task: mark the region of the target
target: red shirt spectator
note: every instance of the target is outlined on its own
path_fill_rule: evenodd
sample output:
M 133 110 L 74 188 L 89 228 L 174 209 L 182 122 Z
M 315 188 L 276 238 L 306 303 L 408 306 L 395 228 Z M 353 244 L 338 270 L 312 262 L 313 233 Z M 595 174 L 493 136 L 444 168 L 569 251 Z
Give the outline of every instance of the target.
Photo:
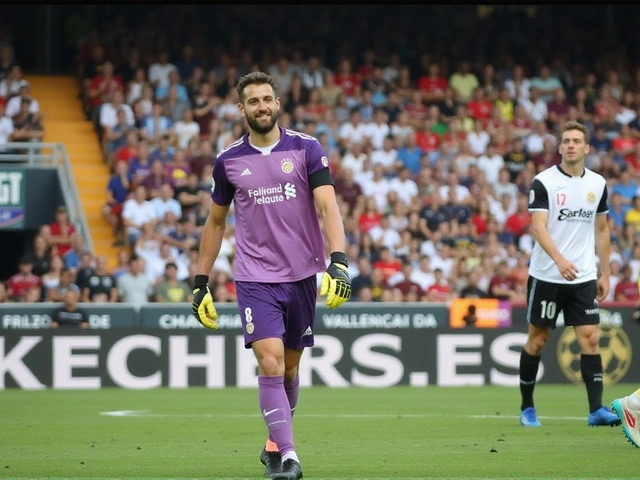
M 469 114 L 474 120 L 481 120 L 485 123 L 490 118 L 493 108 L 493 104 L 489 100 L 485 98 L 484 89 L 481 87 L 477 87 L 474 91 L 473 95 L 467 106 Z
M 109 95 L 117 90 L 123 90 L 123 83 L 121 78 L 113 74 L 114 68 L 111 62 L 108 61 L 103 63 L 102 73 L 91 80 L 90 86 L 91 106 L 94 108 L 108 101 Z
M 351 62 L 345 59 L 340 62 L 340 71 L 335 75 L 334 80 L 336 84 L 341 87 L 346 96 L 350 97 L 354 95 L 356 91 L 360 86 L 360 80 L 358 76 L 351 71 Z
M 428 287 L 426 291 L 426 295 L 428 300 L 434 302 L 446 302 L 449 298 L 452 291 L 450 286 L 443 276 L 443 270 L 437 267 L 434 271 L 434 276 L 435 280 L 433 284 Z
M 503 259 L 498 265 L 496 274 L 491 278 L 489 286 L 489 297 L 504 300 L 510 300 L 517 296 L 517 281 L 509 274 L 508 265 Z
M 634 282 L 630 279 L 622 279 L 616 286 L 614 294 L 614 301 L 625 301 L 632 302 L 636 305 L 640 299 L 639 291 L 637 282 Z
M 50 224 L 50 232 L 47 239 L 49 243 L 52 247 L 51 254 L 54 255 L 56 254 L 62 256 L 68 251 L 72 249 L 72 243 L 77 233 L 74 225 L 69 221 L 67 208 L 64 206 L 59 206 L 56 210 L 55 221 Z
M 421 76 L 418 82 L 418 88 L 424 95 L 426 101 L 428 102 L 437 101 L 443 98 L 448 85 L 448 80 L 444 77 L 439 75 L 439 66 L 435 63 L 429 64 L 428 75 Z
M 27 292 L 33 287 L 38 287 L 42 284 L 40 278 L 32 273 L 33 264 L 31 262 L 28 257 L 23 257 L 18 264 L 19 272 L 9 278 L 7 282 L 7 287 L 10 295 L 15 301 L 20 301 Z
M 425 152 L 430 152 L 437 151 L 440 147 L 440 137 L 435 132 L 431 131 L 421 131 L 416 133 L 416 144 Z

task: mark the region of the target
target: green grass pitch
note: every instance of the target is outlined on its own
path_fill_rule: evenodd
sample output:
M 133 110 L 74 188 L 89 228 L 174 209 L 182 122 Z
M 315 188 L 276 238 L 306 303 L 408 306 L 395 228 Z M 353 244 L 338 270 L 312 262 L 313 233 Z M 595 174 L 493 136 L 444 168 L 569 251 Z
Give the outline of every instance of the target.
M 378 389 L 313 387 L 301 389 L 299 405 L 294 419 L 295 439 L 306 479 L 546 478 L 640 478 L 640 451 L 627 444 L 619 427 L 589 428 L 586 423 L 587 404 L 584 387 L 573 385 L 540 385 L 536 387 L 536 401 L 542 428 L 522 428 L 518 422 L 520 396 L 517 388 L 484 387 L 480 388 L 401 387 Z M 257 406 L 257 389 L 216 389 L 192 388 L 181 390 L 162 389 L 139 391 L 108 389 L 89 391 L 32 391 L 8 390 L 0 392 L 0 478 L 115 479 L 137 478 L 160 479 L 262 478 L 263 468 L 257 459 L 267 434 Z M 634 389 L 636 385 L 617 385 L 605 388 L 605 403 Z

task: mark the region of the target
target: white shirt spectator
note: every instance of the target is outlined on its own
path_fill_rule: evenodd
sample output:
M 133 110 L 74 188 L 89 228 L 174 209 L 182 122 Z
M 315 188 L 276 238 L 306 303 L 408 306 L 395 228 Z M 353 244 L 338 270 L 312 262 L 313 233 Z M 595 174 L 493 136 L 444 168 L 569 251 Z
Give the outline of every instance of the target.
M 518 249 L 523 252 L 530 256 L 533 250 L 535 240 L 533 238 L 529 233 L 525 233 L 519 238 L 518 243 Z
M 530 81 L 527 79 L 522 79 L 519 85 L 519 90 L 520 91 L 516 92 L 515 82 L 511 79 L 507 79 L 504 83 L 505 88 L 507 89 L 511 98 L 518 101 L 522 101 L 524 99 L 529 99 L 530 86 Z
M 0 82 L 0 97 L 7 98 L 15 95 L 19 95 L 21 89 L 23 85 L 27 85 L 28 83 L 25 79 L 9 83 L 8 79 L 5 79 Z
M 467 139 L 469 146 L 470 150 L 477 156 L 482 155 L 486 152 L 486 148 L 490 141 L 490 135 L 485 131 L 478 132 L 472 131 L 467 134 Z
M 623 107 L 622 107 L 620 111 L 616 114 L 615 119 L 618 124 L 624 125 L 628 125 L 629 123 L 637 118 L 637 114 L 633 110 Z
M 129 227 L 128 231 L 137 232 L 142 225 L 154 221 L 156 218 L 155 209 L 151 202 L 146 200 L 139 204 L 134 198 L 127 199 L 123 205 L 122 218 L 130 221 L 137 227 Z
M 131 82 L 129 85 L 126 99 L 126 103 L 130 105 L 132 104 L 142 96 L 142 88 L 145 82 Z
M 5 144 L 9 142 L 9 137 L 13 134 L 14 130 L 13 123 L 11 119 L 6 116 L 2 116 L 0 119 L 0 145 Z
M 6 117 L 12 118 L 20 112 L 22 97 L 18 95 L 11 98 L 7 103 L 5 113 Z M 30 107 L 29 108 L 29 112 L 34 114 L 39 112 L 39 104 L 37 100 L 31 99 Z
M 552 141 L 555 146 L 556 140 L 554 136 L 550 133 L 546 133 L 542 135 L 534 131 L 526 138 L 525 142 L 525 149 L 530 155 L 534 155 L 543 152 L 544 141 L 548 139 Z
M 342 168 L 346 169 L 347 168 L 352 169 L 355 175 L 363 171 L 364 163 L 367 158 L 367 153 L 361 153 L 356 156 L 353 152 L 349 151 L 343 156 L 342 162 Z
M 374 242 L 382 238 L 382 245 L 388 247 L 392 255 L 395 254 L 395 247 L 401 242 L 401 238 L 399 232 L 392 228 L 383 229 L 380 225 L 376 225 L 369 230 L 369 234 Z
M 452 163 L 455 167 L 455 171 L 457 172 L 459 176 L 463 177 L 467 177 L 468 173 L 469 166 L 476 164 L 476 158 L 472 155 L 461 153 L 454 158 Z
M 437 254 L 430 258 L 432 259 L 430 261 L 432 272 L 439 268 L 442 270 L 444 279 L 448 279 L 449 278 L 454 267 L 455 263 L 454 259 L 452 258 L 443 259 L 440 255 Z
M 534 103 L 528 98 L 520 101 L 519 104 L 522 105 L 525 111 L 530 118 L 536 122 L 543 121 L 547 116 L 548 112 L 547 103 L 540 99 L 540 98 Z
M 194 121 L 189 122 L 185 122 L 181 120 L 173 124 L 174 131 L 177 136 L 178 148 L 182 149 L 186 149 L 191 138 L 199 136 L 200 131 L 200 127 L 198 123 Z
M 374 122 L 371 122 L 367 124 L 368 135 L 370 139 L 372 145 L 375 150 L 382 149 L 384 140 L 390 133 L 390 128 L 388 124 L 384 123 L 378 124 Z
M 403 143 L 410 134 L 415 132 L 415 128 L 409 125 L 401 126 L 397 124 L 393 124 L 391 128 L 391 133 L 394 138 L 400 138 Z
M 106 103 L 102 105 L 100 112 L 100 126 L 112 128 L 116 126 L 118 122 L 117 119 L 117 113 L 120 108 L 125 112 L 127 124 L 131 126 L 135 125 L 135 118 L 132 109 L 129 105 L 125 104 L 121 104 L 119 107 L 115 107 L 112 103 Z
M 516 210 L 514 202 L 509 203 L 508 211 L 504 209 L 501 202 L 490 202 L 489 209 L 492 216 L 493 216 L 497 223 L 504 225 L 509 216 L 515 212 Z
M 182 210 L 181 205 L 175 198 L 171 198 L 166 201 L 159 197 L 156 197 L 150 201 L 154 209 L 155 216 L 158 220 L 162 219 L 167 211 L 170 211 L 175 214 L 178 219 L 182 216 Z
M 513 183 L 509 182 L 502 184 L 504 183 L 495 182 L 497 183 L 493 183 L 493 187 L 495 195 L 495 200 L 499 201 L 504 193 L 508 193 L 511 197 L 511 204 L 515 205 L 517 200 L 518 190 L 517 186 Z
M 425 293 L 427 288 L 435 283 L 435 275 L 431 271 L 425 272 L 419 269 L 414 269 L 410 276 L 410 280 L 418 284 L 421 288 Z
M 397 150 L 393 149 L 386 151 L 382 149 L 374 150 L 371 154 L 371 161 L 372 165 L 379 164 L 383 166 L 385 170 L 387 170 L 393 167 L 397 160 Z
M 149 82 L 153 84 L 157 81 L 156 87 L 169 87 L 169 73 L 178 69 L 174 64 L 168 63 L 164 64 L 154 63 L 149 68 L 148 76 Z
M 459 203 L 464 203 L 465 199 L 466 199 L 471 195 L 469 189 L 465 186 L 459 184 L 455 186 L 456 192 L 456 201 Z M 449 189 L 450 189 L 449 185 L 443 185 L 438 188 L 438 193 L 443 200 L 447 201 L 449 197 Z M 432 268 L 435 269 L 435 267 Z
M 375 199 L 377 208 L 381 212 L 387 211 L 388 203 L 387 195 L 390 189 L 389 182 L 386 178 L 382 178 L 376 182 L 373 178 L 360 184 L 364 195 L 368 197 L 372 197 Z
M 366 124 L 360 122 L 356 127 L 350 122 L 345 122 L 339 129 L 339 138 L 346 140 L 348 145 L 355 143 L 363 143 L 368 138 L 369 134 L 368 128 Z
M 397 193 L 400 200 L 407 205 L 411 205 L 411 199 L 419 194 L 419 190 L 417 186 L 416 182 L 409 178 L 403 181 L 398 177 L 396 177 L 389 181 L 389 190 Z
M 490 157 L 486 155 L 482 155 L 476 160 L 476 164 L 479 169 L 484 171 L 487 180 L 489 184 L 494 184 L 498 182 L 500 169 L 504 166 L 504 160 L 502 156 L 496 153 Z

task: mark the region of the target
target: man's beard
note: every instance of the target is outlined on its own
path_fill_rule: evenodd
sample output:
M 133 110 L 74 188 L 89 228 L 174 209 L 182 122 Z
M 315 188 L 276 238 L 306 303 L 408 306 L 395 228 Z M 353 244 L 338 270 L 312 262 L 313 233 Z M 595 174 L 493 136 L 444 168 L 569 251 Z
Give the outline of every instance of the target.
M 264 135 L 270 132 L 274 127 L 277 121 L 279 110 L 272 110 L 270 121 L 265 125 L 260 123 L 256 118 L 249 115 L 246 116 L 246 119 L 249 126 L 253 131 L 259 134 Z

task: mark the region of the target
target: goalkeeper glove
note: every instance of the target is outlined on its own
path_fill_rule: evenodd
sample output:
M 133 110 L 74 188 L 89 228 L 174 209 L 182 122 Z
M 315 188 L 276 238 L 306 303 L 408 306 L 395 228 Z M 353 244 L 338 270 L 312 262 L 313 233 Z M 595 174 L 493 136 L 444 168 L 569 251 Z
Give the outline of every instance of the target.
M 213 299 L 208 284 L 208 275 L 196 275 L 194 283 L 192 306 L 192 311 L 197 320 L 205 327 L 214 330 L 218 328 L 218 315 L 213 303 Z
M 320 295 L 327 295 L 326 305 L 331 309 L 335 309 L 351 298 L 351 288 L 349 275 L 347 270 L 348 266 L 348 262 L 345 253 L 339 252 L 333 252 L 331 255 L 331 262 L 322 277 Z

